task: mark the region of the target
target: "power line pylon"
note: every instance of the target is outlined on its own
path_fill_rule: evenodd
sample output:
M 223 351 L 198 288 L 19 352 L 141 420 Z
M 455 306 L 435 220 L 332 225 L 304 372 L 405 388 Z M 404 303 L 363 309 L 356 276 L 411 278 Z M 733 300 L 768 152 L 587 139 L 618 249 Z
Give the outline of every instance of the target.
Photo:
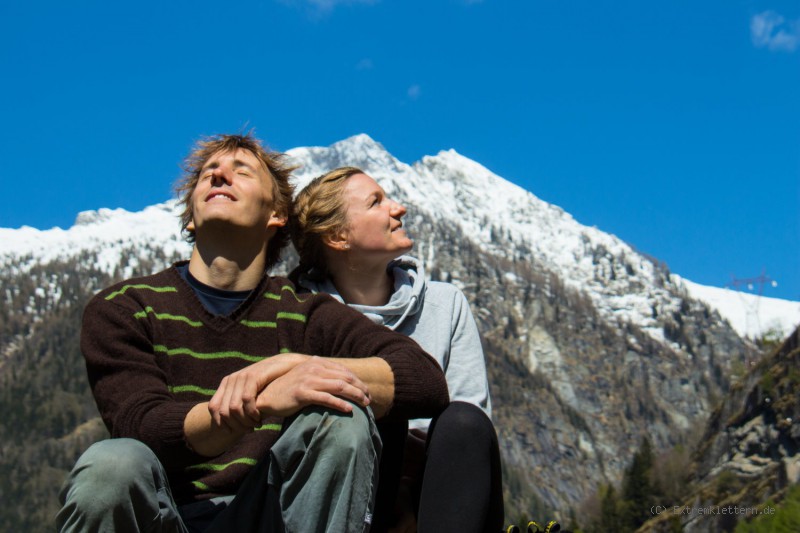
M 750 325 L 755 324 L 755 330 L 759 335 L 762 334 L 759 313 L 760 298 L 763 294 L 764 286 L 768 284 L 773 287 L 777 287 L 777 281 L 772 279 L 766 274 L 766 270 L 762 268 L 762 272 L 760 276 L 747 278 L 736 278 L 732 273 L 731 278 L 731 282 L 727 283 L 726 287 L 732 288 L 740 292 L 740 298 L 745 309 L 745 315 L 747 331 L 751 331 Z M 757 285 L 757 290 L 755 301 L 749 301 L 743 296 L 744 288 L 752 292 Z

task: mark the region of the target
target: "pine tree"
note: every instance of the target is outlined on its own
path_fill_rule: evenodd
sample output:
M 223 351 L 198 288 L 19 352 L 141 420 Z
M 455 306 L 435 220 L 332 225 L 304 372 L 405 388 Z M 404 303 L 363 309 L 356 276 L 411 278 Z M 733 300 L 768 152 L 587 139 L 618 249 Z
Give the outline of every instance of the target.
M 626 526 L 624 518 L 624 513 L 623 504 L 618 497 L 615 489 L 613 485 L 609 485 L 602 498 L 601 503 L 601 512 L 599 528 L 596 530 L 606 532 L 606 531 L 623 532 L 630 530 Z
M 650 518 L 650 509 L 654 502 L 656 490 L 651 479 L 651 473 L 654 461 L 653 449 L 649 439 L 645 437 L 631 464 L 625 472 L 622 489 L 626 509 L 625 523 L 633 529 L 637 528 Z

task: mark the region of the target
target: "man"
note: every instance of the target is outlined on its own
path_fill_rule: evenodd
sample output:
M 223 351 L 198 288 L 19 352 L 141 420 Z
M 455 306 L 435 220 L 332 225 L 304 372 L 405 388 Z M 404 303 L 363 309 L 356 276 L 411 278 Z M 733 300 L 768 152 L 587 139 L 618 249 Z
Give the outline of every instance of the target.
M 406 337 L 386 330 L 330 298 L 317 295 L 298 296 L 289 280 L 265 275 L 289 240 L 286 225 L 292 191 L 284 155 L 266 151 L 252 136 L 221 135 L 200 143 L 187 159 L 186 174 L 178 189 L 185 207 L 181 225 L 194 243 L 191 259 L 151 276 L 119 283 L 97 294 L 85 309 L 81 343 L 95 400 L 113 439 L 95 444 L 80 458 L 62 490 L 58 526 L 62 531 L 273 531 L 361 531 L 369 529 L 374 502 L 380 443 L 372 416 L 401 419 L 433 416 L 448 404 L 447 385 L 437 363 Z

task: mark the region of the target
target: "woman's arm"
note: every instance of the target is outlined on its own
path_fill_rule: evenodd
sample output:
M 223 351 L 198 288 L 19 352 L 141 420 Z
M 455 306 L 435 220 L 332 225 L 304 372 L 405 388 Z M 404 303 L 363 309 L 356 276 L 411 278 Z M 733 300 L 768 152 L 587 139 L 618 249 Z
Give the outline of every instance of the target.
M 452 401 L 462 401 L 476 405 L 480 408 L 491 418 L 491 406 L 485 358 L 476 323 L 466 298 L 461 291 L 451 285 L 453 296 L 450 354 L 445 369 L 445 373 Z

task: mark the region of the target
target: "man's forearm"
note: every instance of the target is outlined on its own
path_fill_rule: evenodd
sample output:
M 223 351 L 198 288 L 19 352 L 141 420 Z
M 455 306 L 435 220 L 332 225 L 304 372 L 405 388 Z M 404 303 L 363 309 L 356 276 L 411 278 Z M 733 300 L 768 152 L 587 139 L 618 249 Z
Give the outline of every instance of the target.
M 325 380 L 329 392 L 345 400 L 361 403 L 357 397 L 369 391 L 369 403 L 377 417 L 384 415 L 392 405 L 394 391 L 392 370 L 386 361 L 378 357 L 364 358 L 316 358 L 291 352 L 255 364 L 225 378 L 211 401 L 195 405 L 184 419 L 184 435 L 189 445 L 196 453 L 206 456 L 214 456 L 222 453 L 251 431 L 256 417 L 247 414 L 246 400 L 239 395 L 249 389 L 253 399 L 260 398 L 251 405 L 251 409 L 260 403 L 261 415 L 286 416 L 292 414 L 307 401 L 309 391 L 313 392 L 319 385 L 325 391 L 323 382 L 318 381 L 309 389 L 307 385 L 301 383 L 299 388 L 284 385 L 275 389 L 279 382 L 285 381 L 294 370 L 302 375 L 320 377 L 324 370 L 313 366 L 328 366 L 334 362 L 341 371 L 350 373 L 359 379 L 352 383 L 344 373 L 339 377 L 335 372 Z M 328 399 L 317 396 L 311 403 L 342 409 L 330 402 L 343 402 L 328 395 Z M 338 383 L 349 382 L 349 393 L 339 394 Z M 273 392 L 279 397 L 261 396 L 273 390 L 284 392 Z M 227 392 L 234 388 L 238 394 L 231 395 Z M 234 382 L 244 383 L 240 388 Z M 232 405 L 238 413 L 233 414 Z
M 303 362 L 308 360 L 308 356 L 292 353 L 287 353 L 274 356 L 249 366 L 224 378 L 211 401 L 195 405 L 187 415 L 184 421 L 184 435 L 189 445 L 196 453 L 206 456 L 215 456 L 225 451 L 245 435 L 251 432 L 255 421 L 247 416 L 242 394 L 252 399 L 251 409 L 255 409 L 255 397 L 274 380 L 284 375 Z M 243 412 L 231 413 L 231 404 L 225 404 L 232 399 L 235 409 Z M 238 389 L 234 395 L 226 394 L 226 389 L 231 390 Z
M 184 424 L 184 434 L 189 445 L 196 453 L 206 456 L 215 456 L 225 451 L 251 430 L 240 425 L 233 427 L 215 424 L 209 409 L 209 404 L 205 402 L 195 406 L 187 415 Z M 376 357 L 366 358 L 329 358 L 328 360 L 340 364 L 360 379 L 368 388 L 371 407 L 376 418 L 381 418 L 390 410 L 394 399 L 394 376 L 391 367 L 384 359 Z M 276 373 L 258 384 L 264 386 L 261 391 L 280 374 Z M 282 372 L 293 365 L 286 365 Z
M 341 364 L 350 370 L 362 381 L 367 385 L 371 401 L 370 405 L 376 418 L 380 419 L 387 413 L 393 404 L 395 391 L 394 382 L 394 374 L 389 364 L 383 359 L 379 357 L 368 357 L 366 358 L 333 358 L 332 360 Z
M 204 402 L 197 405 L 189 411 L 184 422 L 184 435 L 189 445 L 196 453 L 208 457 L 219 455 L 228 449 L 241 438 L 252 430 L 242 428 L 232 429 L 226 426 L 219 426 L 214 423 L 208 408 L 208 402 Z

